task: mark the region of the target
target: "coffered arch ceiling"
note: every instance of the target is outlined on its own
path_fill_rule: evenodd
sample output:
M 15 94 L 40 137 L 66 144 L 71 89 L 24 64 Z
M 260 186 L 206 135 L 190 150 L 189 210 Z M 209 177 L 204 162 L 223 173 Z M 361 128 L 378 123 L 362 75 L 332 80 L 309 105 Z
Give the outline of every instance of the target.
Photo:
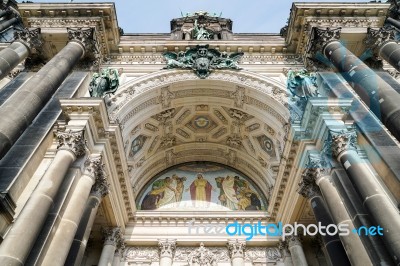
M 274 185 L 289 126 L 289 112 L 287 106 L 286 85 L 271 78 L 243 71 L 218 71 L 206 79 L 200 79 L 190 71 L 172 70 L 153 73 L 139 79 L 131 80 L 122 85 L 116 94 L 106 100 L 111 121 L 118 121 L 121 127 L 132 184 L 135 196 L 154 175 L 174 165 L 195 161 L 207 161 L 225 164 L 239 170 L 251 178 L 267 196 Z

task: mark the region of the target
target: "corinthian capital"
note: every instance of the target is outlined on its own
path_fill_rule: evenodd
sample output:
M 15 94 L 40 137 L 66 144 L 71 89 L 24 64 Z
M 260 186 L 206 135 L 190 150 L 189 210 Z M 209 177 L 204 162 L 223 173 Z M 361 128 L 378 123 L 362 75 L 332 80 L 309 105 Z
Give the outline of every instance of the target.
M 287 240 L 289 249 L 294 246 L 299 246 L 303 245 L 301 243 L 301 239 L 297 236 L 293 235 L 289 235 L 291 236 L 288 236 L 286 242 Z
M 314 182 L 321 178 L 330 174 L 330 170 L 331 170 L 328 164 L 324 158 L 317 154 L 309 154 L 308 159 L 308 161 L 305 167 L 306 167 L 302 175 L 304 180 L 309 180 L 310 182 Z
M 106 174 L 103 168 L 103 164 L 102 167 L 95 176 L 95 182 L 91 190 L 91 194 L 96 196 L 99 198 L 105 197 L 109 192 L 109 184 L 107 180 Z
M 318 196 L 320 195 L 320 191 L 318 186 L 316 184 L 303 174 L 301 182 L 297 185 L 299 185 L 298 191 L 297 192 L 304 197 L 310 199 L 316 196 Z
M 386 27 L 376 30 L 369 27 L 367 30 L 367 36 L 364 40 L 364 44 L 365 44 L 367 48 L 374 49 L 378 48 L 379 49 L 384 43 L 395 40 L 394 39 L 394 29 L 391 27 Z
M 31 53 L 36 52 L 37 52 L 42 49 L 41 48 L 43 43 L 40 34 L 42 29 L 38 28 L 26 28 L 21 31 L 15 31 L 14 34 L 14 39 L 24 44 L 29 49 Z
M 314 55 L 318 52 L 322 52 L 323 47 L 328 43 L 332 41 L 337 41 L 338 39 L 339 41 L 341 28 L 337 28 L 333 29 L 330 28 L 322 29 L 315 27 L 312 28 L 312 29 L 310 38 L 308 42 L 307 49 L 307 53 L 313 55 Z
M 113 245 L 117 247 L 123 245 L 124 245 L 124 241 L 123 236 L 119 227 L 116 227 L 112 228 L 107 228 L 103 229 L 104 239 L 104 245 Z
M 238 257 L 243 258 L 246 246 L 246 242 L 242 240 L 236 240 L 238 239 L 231 241 L 229 241 L 228 244 L 227 244 L 230 255 L 232 259 Z
M 83 49 L 84 48 L 86 53 L 91 52 L 92 52 L 97 49 L 97 43 L 95 37 L 95 29 L 93 28 L 67 28 L 68 36 L 69 41 L 72 41 L 77 42 L 82 45 Z
M 158 240 L 158 244 L 160 255 L 160 257 L 167 257 L 171 258 L 174 256 L 176 247 L 176 240 L 171 240 L 169 239 L 161 240 L 162 239 Z
M 103 172 L 104 172 L 102 160 L 102 156 L 101 155 L 95 157 L 91 156 L 87 158 L 84 164 L 84 174 L 93 178 L 94 179 Z
M 328 138 L 325 143 L 325 152 L 330 153 L 330 152 L 336 157 L 337 157 L 344 152 L 350 150 L 356 150 L 357 135 L 355 131 L 353 130 L 350 131 L 346 130 L 342 130 L 338 132 L 334 131 L 331 130 L 329 134 Z
M 68 130 L 70 131 L 60 132 L 55 132 L 58 143 L 57 149 L 60 150 L 67 150 L 71 152 L 77 157 L 83 156 L 85 153 L 86 145 L 85 147 L 86 142 L 84 139 L 84 132 L 83 130 L 79 131 L 74 131 Z

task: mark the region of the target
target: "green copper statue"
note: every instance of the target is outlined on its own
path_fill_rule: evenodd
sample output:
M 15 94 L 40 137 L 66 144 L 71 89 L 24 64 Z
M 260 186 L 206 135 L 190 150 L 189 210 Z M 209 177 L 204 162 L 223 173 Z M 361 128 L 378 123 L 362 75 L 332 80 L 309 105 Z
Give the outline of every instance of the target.
M 180 68 L 183 69 L 190 69 L 194 70 L 197 75 L 202 79 L 206 78 L 210 74 L 212 70 L 217 69 L 241 69 L 238 65 L 239 61 L 243 55 L 243 53 L 235 53 L 229 54 L 225 52 L 222 53 L 215 49 L 211 49 L 208 44 L 206 45 L 198 45 L 194 48 L 190 49 L 185 52 L 180 52 L 176 53 L 172 52 L 167 52 L 163 54 L 164 57 L 168 65 L 164 69 Z
M 310 97 L 314 97 L 318 96 L 319 92 L 318 92 L 316 80 L 317 78 L 315 73 L 307 71 L 306 69 L 302 69 L 298 70 L 289 70 L 287 76 L 287 85 L 290 92 L 294 95 L 298 97 L 307 99 Z
M 94 73 L 91 81 L 89 85 L 89 90 L 91 98 L 92 97 L 103 97 L 107 94 L 114 93 L 118 89 L 119 83 L 119 71 L 116 69 L 106 68 L 101 71 L 101 73 Z

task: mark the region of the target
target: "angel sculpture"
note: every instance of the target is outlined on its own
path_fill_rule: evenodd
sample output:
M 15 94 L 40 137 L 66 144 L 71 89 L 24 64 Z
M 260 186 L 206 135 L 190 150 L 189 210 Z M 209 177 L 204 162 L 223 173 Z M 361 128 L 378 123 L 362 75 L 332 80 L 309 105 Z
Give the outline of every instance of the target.
M 101 73 L 94 73 L 91 81 L 89 84 L 89 92 L 91 97 L 104 97 L 106 94 L 115 93 L 119 86 L 119 78 L 120 72 L 116 69 L 106 68 L 101 71 Z

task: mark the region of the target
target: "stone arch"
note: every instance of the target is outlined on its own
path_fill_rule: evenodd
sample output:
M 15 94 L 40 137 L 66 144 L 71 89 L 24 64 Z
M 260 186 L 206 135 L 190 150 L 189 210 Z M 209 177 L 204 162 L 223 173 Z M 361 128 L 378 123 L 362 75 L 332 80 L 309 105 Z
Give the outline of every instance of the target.
M 273 185 L 288 131 L 289 114 L 286 88 L 285 84 L 269 77 L 245 71 L 220 70 L 213 73 L 206 79 L 199 79 L 192 71 L 178 70 L 164 70 L 130 80 L 123 84 L 116 94 L 106 100 L 110 120 L 119 122 L 125 146 L 134 193 L 138 193 L 155 174 L 175 164 L 199 160 L 225 164 L 251 177 L 266 195 Z M 212 125 L 205 132 L 192 123 L 200 117 Z M 268 150 L 268 144 L 273 148 Z

